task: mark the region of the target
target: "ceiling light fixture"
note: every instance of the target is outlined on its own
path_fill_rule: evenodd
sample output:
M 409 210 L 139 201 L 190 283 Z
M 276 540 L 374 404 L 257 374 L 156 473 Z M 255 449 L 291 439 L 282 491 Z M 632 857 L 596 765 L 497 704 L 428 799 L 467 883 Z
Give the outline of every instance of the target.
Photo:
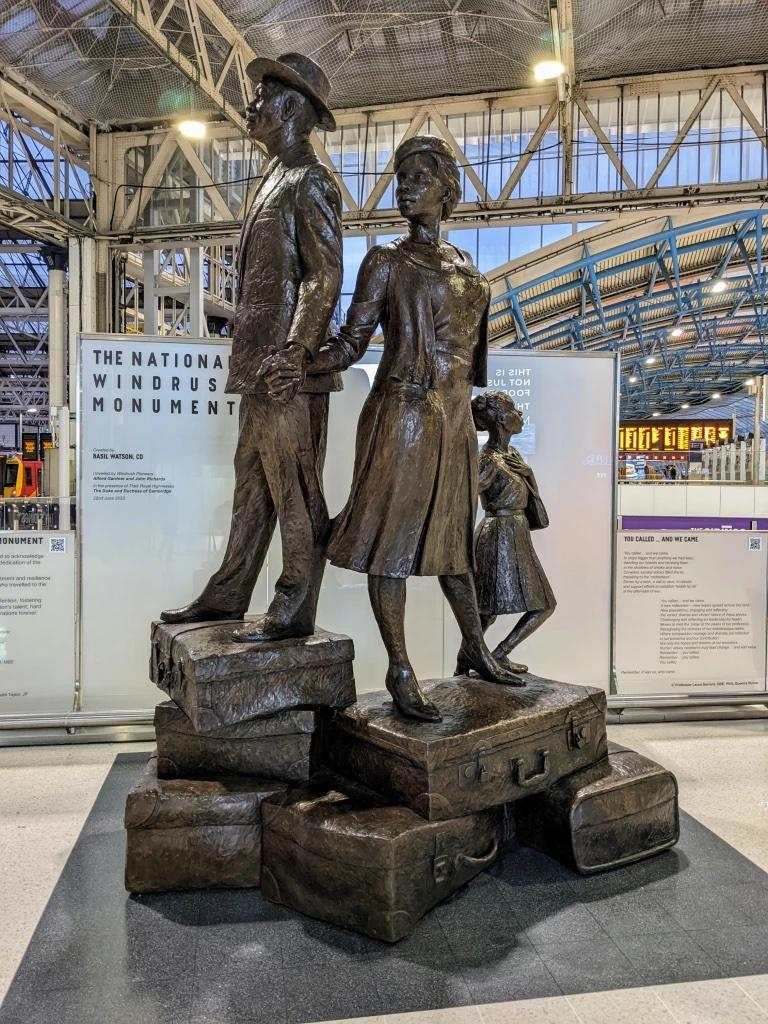
M 180 133 L 186 138 L 194 140 L 200 140 L 206 137 L 206 125 L 201 122 L 193 120 L 187 120 L 179 123 L 177 127 Z
M 661 415 L 662 414 L 658 411 L 654 411 L 652 414 L 653 417 L 660 417 Z
M 671 336 L 677 338 L 675 337 L 680 337 L 683 333 L 683 329 L 680 327 L 675 327 L 671 332 Z
M 34 407 L 30 407 L 29 409 L 28 407 L 27 413 L 32 415 L 37 414 L 38 410 L 38 409 Z
M 632 384 L 637 383 L 638 379 L 638 377 L 633 375 L 628 378 L 628 382 Z
M 754 378 L 749 378 L 744 382 L 745 386 L 749 387 L 754 385 L 756 383 L 755 382 Z
M 680 408 L 684 410 L 689 408 L 689 403 L 683 403 Z
M 720 398 L 721 396 L 719 392 L 716 392 L 711 395 L 711 400 L 716 400 Z
M 714 293 L 720 293 L 726 290 L 728 284 L 722 279 L 717 279 L 711 286 L 711 291 Z
M 651 365 L 655 363 L 657 359 L 653 356 L 648 356 L 645 360 L 646 365 Z
M 546 60 L 535 65 L 533 72 L 534 76 L 537 81 L 542 82 L 558 78 L 564 74 L 566 69 L 563 63 L 557 60 Z

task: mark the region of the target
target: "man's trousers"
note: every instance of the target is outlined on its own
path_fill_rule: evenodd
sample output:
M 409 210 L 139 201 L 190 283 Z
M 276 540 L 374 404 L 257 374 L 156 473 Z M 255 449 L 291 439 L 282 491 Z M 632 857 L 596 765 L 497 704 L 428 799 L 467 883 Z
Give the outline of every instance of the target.
M 330 526 L 321 477 L 326 453 L 329 394 L 298 394 L 286 403 L 275 402 L 267 393 L 241 396 L 238 444 L 235 455 L 235 488 L 229 540 L 221 567 L 210 579 L 200 598 L 209 607 L 231 612 L 234 618 L 245 615 L 278 520 L 282 544 L 283 566 L 268 613 L 270 622 L 300 634 L 313 632 Z

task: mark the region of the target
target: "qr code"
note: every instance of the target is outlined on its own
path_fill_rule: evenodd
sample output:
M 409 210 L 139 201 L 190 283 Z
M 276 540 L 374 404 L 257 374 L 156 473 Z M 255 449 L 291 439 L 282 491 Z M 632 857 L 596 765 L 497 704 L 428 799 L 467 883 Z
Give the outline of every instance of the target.
M 748 549 L 751 551 L 761 551 L 763 543 L 763 537 L 750 537 L 748 543 Z
M 66 553 L 66 538 L 62 536 L 63 537 L 53 537 L 49 538 L 49 553 Z

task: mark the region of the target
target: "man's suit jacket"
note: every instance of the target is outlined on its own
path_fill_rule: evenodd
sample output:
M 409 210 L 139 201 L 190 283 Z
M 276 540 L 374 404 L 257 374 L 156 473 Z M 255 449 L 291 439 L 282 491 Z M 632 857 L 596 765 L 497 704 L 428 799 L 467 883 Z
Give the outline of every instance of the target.
M 272 348 L 280 350 L 296 343 L 304 347 L 312 358 L 326 338 L 331 317 L 339 297 L 342 273 L 341 197 L 331 173 L 322 165 L 308 144 L 289 154 L 285 162 L 272 160 L 242 228 L 238 257 L 239 285 L 227 392 L 246 394 L 264 393 L 267 386 L 255 377 L 262 361 Z M 339 375 L 324 374 L 307 377 L 302 391 L 321 392 L 340 389 Z

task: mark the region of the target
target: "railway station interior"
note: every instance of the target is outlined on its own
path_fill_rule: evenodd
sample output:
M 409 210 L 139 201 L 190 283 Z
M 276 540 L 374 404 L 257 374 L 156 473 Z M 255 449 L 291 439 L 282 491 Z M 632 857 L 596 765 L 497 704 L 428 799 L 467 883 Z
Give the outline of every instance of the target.
M 753 0 L 0 0 L 0 1024 L 768 1024 L 768 4 Z

